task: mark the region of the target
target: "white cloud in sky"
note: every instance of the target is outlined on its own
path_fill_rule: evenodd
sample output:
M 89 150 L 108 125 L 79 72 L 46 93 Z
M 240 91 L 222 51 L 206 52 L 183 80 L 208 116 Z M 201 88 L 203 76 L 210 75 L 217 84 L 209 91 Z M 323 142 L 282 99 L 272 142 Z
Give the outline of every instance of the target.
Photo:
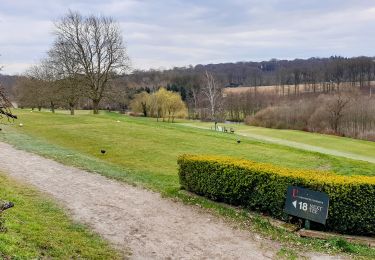
M 365 55 L 374 56 L 375 39 L 372 35 L 372 28 L 375 21 L 375 2 L 368 0 L 226 0 L 189 1 L 179 0 L 114 0 L 108 1 L 56 0 L 52 1 L 0 0 L 0 64 L 5 65 L 3 73 L 21 73 L 28 65 L 36 62 L 44 56 L 53 40 L 53 21 L 65 14 L 70 9 L 79 11 L 84 14 L 92 13 L 112 16 L 119 21 L 133 66 L 142 69 L 179 66 L 186 66 L 190 64 L 270 59 L 275 58 L 304 58 L 314 56 L 326 56 L 335 55 L 352 56 Z

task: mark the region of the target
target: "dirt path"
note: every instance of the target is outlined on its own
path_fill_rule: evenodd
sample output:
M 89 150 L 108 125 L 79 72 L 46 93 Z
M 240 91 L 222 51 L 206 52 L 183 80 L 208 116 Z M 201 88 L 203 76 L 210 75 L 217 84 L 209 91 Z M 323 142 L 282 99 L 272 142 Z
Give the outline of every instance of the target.
M 279 247 L 277 243 L 262 239 L 258 236 L 245 231 L 235 230 L 219 219 L 207 213 L 201 212 L 194 207 L 186 206 L 170 200 L 161 198 L 159 194 L 110 180 L 102 176 L 66 166 L 51 160 L 32 154 L 18 150 L 7 144 L 0 143 L 0 169 L 11 176 L 30 183 L 39 189 L 53 196 L 71 212 L 73 219 L 87 224 L 117 247 L 125 251 L 130 251 L 133 259 L 165 259 L 169 258 L 178 259 L 268 259 L 274 257 Z
M 330 155 L 348 158 L 355 160 L 367 161 L 365 162 L 375 163 L 375 158 L 360 155 L 351 153 L 348 153 L 332 149 L 329 149 L 317 146 L 310 145 L 298 142 L 286 140 L 278 138 L 271 137 L 250 133 L 240 130 L 236 132 L 237 135 L 266 142 L 273 143 L 286 146 L 304 150 Z M 208 130 L 209 128 L 186 123 L 181 125 Z

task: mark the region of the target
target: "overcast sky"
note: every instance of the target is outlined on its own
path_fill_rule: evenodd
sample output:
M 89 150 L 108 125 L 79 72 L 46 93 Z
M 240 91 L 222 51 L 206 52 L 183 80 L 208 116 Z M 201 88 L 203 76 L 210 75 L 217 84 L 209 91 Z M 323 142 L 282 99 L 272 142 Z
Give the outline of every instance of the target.
M 166 68 L 189 65 L 226 62 L 267 60 L 272 58 L 285 59 L 316 57 L 325 57 L 333 55 L 352 56 L 368 55 L 374 57 L 375 39 L 375 1 L 371 0 L 202 0 L 73 0 L 54 0 L 44 1 L 22 0 L 0 0 L 0 62 L 4 67 L 2 73 L 9 74 L 20 74 L 31 64 L 37 63 L 46 53 L 53 40 L 53 21 L 66 14 L 69 9 L 86 14 L 98 14 L 113 17 L 120 23 L 133 68 L 141 69 L 158 68 Z

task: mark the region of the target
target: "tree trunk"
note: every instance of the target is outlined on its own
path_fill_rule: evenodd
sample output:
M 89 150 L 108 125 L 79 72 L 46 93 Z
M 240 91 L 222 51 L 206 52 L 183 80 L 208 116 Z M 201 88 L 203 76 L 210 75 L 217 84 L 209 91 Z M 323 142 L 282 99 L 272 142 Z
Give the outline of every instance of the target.
M 100 100 L 95 100 L 97 99 L 93 100 L 93 113 L 95 114 L 99 114 L 99 104 Z
M 74 115 L 75 113 L 74 104 L 70 103 L 69 104 L 70 115 Z
M 147 104 L 142 102 L 141 101 L 142 110 L 145 118 L 146 117 L 148 116 L 147 113 Z
M 55 113 L 55 105 L 53 101 L 50 102 L 51 106 L 51 112 L 54 113 Z

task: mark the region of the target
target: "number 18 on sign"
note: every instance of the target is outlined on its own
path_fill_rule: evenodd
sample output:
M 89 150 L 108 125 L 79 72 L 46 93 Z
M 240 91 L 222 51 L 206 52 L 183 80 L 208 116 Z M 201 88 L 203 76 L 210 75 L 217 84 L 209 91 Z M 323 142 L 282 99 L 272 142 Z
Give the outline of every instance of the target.
M 328 215 L 329 199 L 328 195 L 323 192 L 319 192 L 295 186 L 289 186 L 287 192 L 285 204 L 285 212 L 291 215 L 299 217 L 304 219 L 309 220 L 320 223 L 325 224 Z

